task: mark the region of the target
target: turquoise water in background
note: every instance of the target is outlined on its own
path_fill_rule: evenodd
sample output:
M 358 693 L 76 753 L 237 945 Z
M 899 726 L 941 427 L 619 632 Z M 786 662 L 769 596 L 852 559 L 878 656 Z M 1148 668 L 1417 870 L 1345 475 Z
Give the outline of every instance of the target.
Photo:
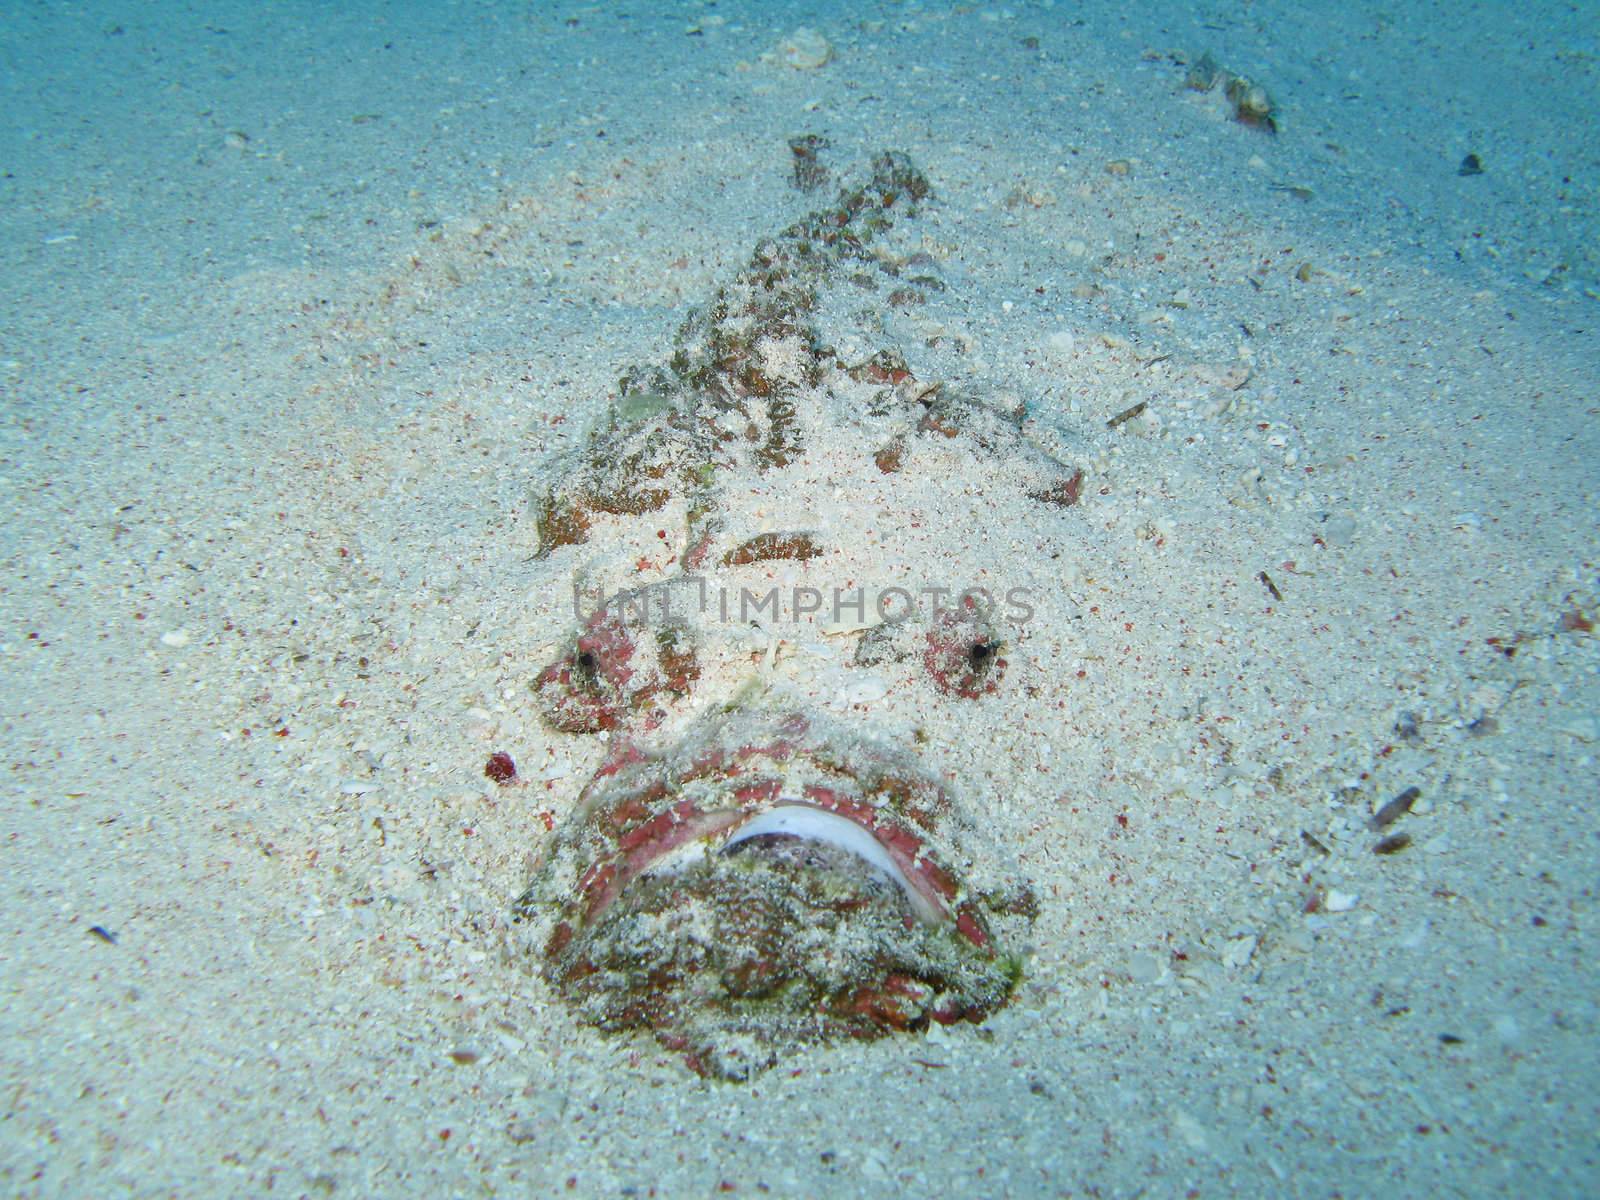
M 422 220 L 465 210 L 544 171 L 583 162 L 585 145 L 636 147 L 641 154 L 718 126 L 749 102 L 724 77 L 730 60 L 752 60 L 797 23 L 856 30 L 942 10 L 940 5 L 680 5 L 218 3 L 202 5 L 9 5 L 3 17 L 5 187 L 0 231 L 25 267 L 50 239 L 78 238 L 73 272 L 121 291 L 149 284 L 152 264 L 175 279 L 204 280 L 266 263 L 345 263 L 405 243 Z M 1271 85 L 1289 138 L 1317 165 L 1318 215 L 1385 223 L 1438 259 L 1454 258 L 1559 290 L 1592 291 L 1600 277 L 1594 232 L 1593 120 L 1600 86 L 1593 12 L 1584 5 L 1476 3 L 1420 13 L 1405 5 L 1301 6 L 994 6 L 1011 18 L 988 25 L 998 48 L 1037 37 L 1041 61 L 1117 53 L 1125 72 L 1178 70 L 1122 51 L 1213 53 L 1229 69 Z M 1062 134 L 1095 115 L 982 76 L 958 81 L 1001 138 Z M 845 122 L 926 136 L 940 123 L 938 86 L 843 105 Z M 933 56 L 913 65 L 945 83 L 950 69 Z M 1481 157 L 1483 175 L 1464 179 L 1457 170 L 1467 153 Z M 49 287 L 11 320 L 49 309 Z M 819 94 L 837 87 L 848 65 L 831 65 Z

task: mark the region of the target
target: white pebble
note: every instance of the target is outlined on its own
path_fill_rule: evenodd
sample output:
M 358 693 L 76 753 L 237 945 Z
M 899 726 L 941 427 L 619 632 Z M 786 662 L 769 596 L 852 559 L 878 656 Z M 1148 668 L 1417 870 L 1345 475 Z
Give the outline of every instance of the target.
M 1336 913 L 1349 911 L 1355 907 L 1358 901 L 1358 896 L 1335 889 L 1328 891 L 1324 906 L 1325 910 L 1332 913 Z
M 846 705 L 867 704 L 887 696 L 888 688 L 886 682 L 881 677 L 869 676 L 842 689 L 839 695 L 840 702 Z
M 163 645 L 176 648 L 187 646 L 190 640 L 190 635 L 185 631 L 180 629 L 166 632 L 162 634 L 160 639 Z
M 1136 952 L 1130 957 L 1127 968 L 1130 977 L 1136 984 L 1153 984 L 1162 974 L 1163 965 L 1155 956 L 1145 952 Z
M 1410 931 L 1401 937 L 1398 944 L 1402 947 L 1408 949 L 1417 949 L 1422 945 L 1430 930 L 1430 923 L 1426 920 L 1422 920 Z
M 825 37 L 808 27 L 799 27 L 779 44 L 777 51 L 780 61 L 793 69 L 815 69 L 825 65 L 832 57 L 832 47 Z
M 1204 1151 L 1208 1144 L 1206 1130 L 1198 1120 L 1188 1113 L 1175 1110 L 1172 1115 L 1172 1125 L 1174 1130 L 1189 1148 L 1196 1151 Z
M 1356 531 L 1356 524 L 1353 518 L 1347 515 L 1336 515 L 1328 518 L 1321 530 L 1322 536 L 1327 544 L 1341 547 L 1351 545 Z
M 1232 968 L 1241 968 L 1248 964 L 1254 953 L 1258 943 L 1256 935 L 1246 935 L 1227 942 L 1221 955 L 1223 963 Z M 1330 907 L 1332 898 L 1330 893 Z

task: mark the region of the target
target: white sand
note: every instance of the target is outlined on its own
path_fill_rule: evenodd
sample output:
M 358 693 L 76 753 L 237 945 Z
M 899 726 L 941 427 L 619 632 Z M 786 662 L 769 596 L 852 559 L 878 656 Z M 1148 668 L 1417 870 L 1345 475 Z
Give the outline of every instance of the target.
M 1306 18 L 1281 3 L 1122 15 L 1119 5 L 722 4 L 654 10 L 506 4 L 330 15 L 322 5 L 241 5 L 151 19 L 135 6 L 6 13 L 0 348 L 7 514 L 0 596 L 4 742 L 0 1191 L 10 1195 L 1153 1195 L 1592 1194 L 1598 1189 L 1595 953 L 1597 669 L 1596 614 L 1596 26 L 1578 7 L 1539 3 L 1422 15 L 1394 6 Z M 607 1039 L 576 1025 L 503 936 L 546 826 L 570 807 L 602 747 L 541 728 L 526 685 L 570 628 L 570 559 L 536 561 L 527 492 L 601 412 L 622 368 L 665 358 L 674 326 L 769 233 L 814 204 L 787 186 L 790 135 L 825 132 L 840 167 L 897 146 L 929 173 L 937 196 L 916 229 L 946 252 L 939 316 L 970 333 L 969 380 L 1028 399 L 1036 438 L 1091 469 L 1086 504 L 1062 516 L 1036 571 L 1052 603 L 1016 650 L 1007 694 L 952 710 L 927 751 L 959 788 L 1010 815 L 1000 829 L 1044 900 L 1023 991 L 984 1027 L 815 1050 L 743 1085 L 705 1083 L 646 1038 Z M 1284 116 L 1276 139 L 1229 122 L 1171 57 L 1206 52 L 1271 89 Z M 1375 857 L 1369 810 L 1412 784 L 1423 790 L 1405 851 Z M 759 57 L 803 23 L 832 41 L 828 65 L 800 72 Z M 481 775 L 491 749 L 510 749 L 530 785 L 500 790 Z M 959 575 L 975 551 L 924 540 Z M 1104 421 L 1142 399 L 1147 413 L 1110 432 Z

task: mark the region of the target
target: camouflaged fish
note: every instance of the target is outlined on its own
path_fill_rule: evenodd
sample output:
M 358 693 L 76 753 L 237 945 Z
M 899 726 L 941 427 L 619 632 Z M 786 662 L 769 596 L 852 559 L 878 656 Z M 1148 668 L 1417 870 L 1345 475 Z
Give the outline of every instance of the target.
M 1030 608 L 974 543 L 986 538 L 986 506 L 1025 497 L 1040 523 L 1061 523 L 1079 499 L 1084 476 L 1025 438 L 1021 409 L 943 383 L 915 359 L 938 359 L 938 338 L 916 328 L 918 309 L 944 288 L 936 256 L 914 240 L 917 209 L 931 194 L 927 180 L 902 154 L 886 153 L 834 203 L 758 244 L 747 266 L 684 323 L 666 364 L 627 372 L 608 416 L 535 504 L 541 556 L 571 556 L 575 624 L 566 652 L 536 675 L 532 689 L 547 724 L 564 734 L 609 736 L 607 757 L 547 846 L 516 912 L 527 955 L 584 1020 L 606 1031 L 646 1030 L 703 1074 L 741 1079 L 812 1044 L 985 1020 L 1014 994 L 1035 904 L 980 796 L 953 796 L 921 746 L 951 705 L 1003 703 L 1014 634 Z M 811 184 L 819 177 L 814 154 L 802 158 Z M 975 573 L 952 580 L 953 563 Z

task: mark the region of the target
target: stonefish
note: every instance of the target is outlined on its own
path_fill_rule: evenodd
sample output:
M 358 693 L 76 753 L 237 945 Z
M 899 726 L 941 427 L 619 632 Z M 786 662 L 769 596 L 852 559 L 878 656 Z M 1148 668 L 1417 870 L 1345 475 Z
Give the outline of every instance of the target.
M 987 1018 L 1014 994 L 1035 902 L 995 829 L 986 796 L 952 794 L 938 760 L 939 735 L 962 706 L 1007 704 L 1007 672 L 1038 601 L 1025 578 L 1003 578 L 980 547 L 996 521 L 1047 526 L 1072 521 L 1084 477 L 1025 437 L 1020 403 L 956 384 L 966 346 L 927 315 L 948 302 L 938 246 L 918 236 L 918 208 L 930 202 L 929 182 L 902 154 L 884 153 L 825 206 L 757 245 L 747 265 L 684 323 L 663 363 L 624 374 L 607 417 L 535 501 L 541 554 L 570 560 L 574 624 L 566 652 L 532 683 L 544 719 L 564 735 L 608 737 L 606 758 L 546 847 L 515 912 L 526 952 L 582 1019 L 606 1031 L 648 1031 L 702 1074 L 740 1079 L 821 1040 L 862 1039 Z M 797 187 L 822 185 L 817 138 L 794 142 Z

